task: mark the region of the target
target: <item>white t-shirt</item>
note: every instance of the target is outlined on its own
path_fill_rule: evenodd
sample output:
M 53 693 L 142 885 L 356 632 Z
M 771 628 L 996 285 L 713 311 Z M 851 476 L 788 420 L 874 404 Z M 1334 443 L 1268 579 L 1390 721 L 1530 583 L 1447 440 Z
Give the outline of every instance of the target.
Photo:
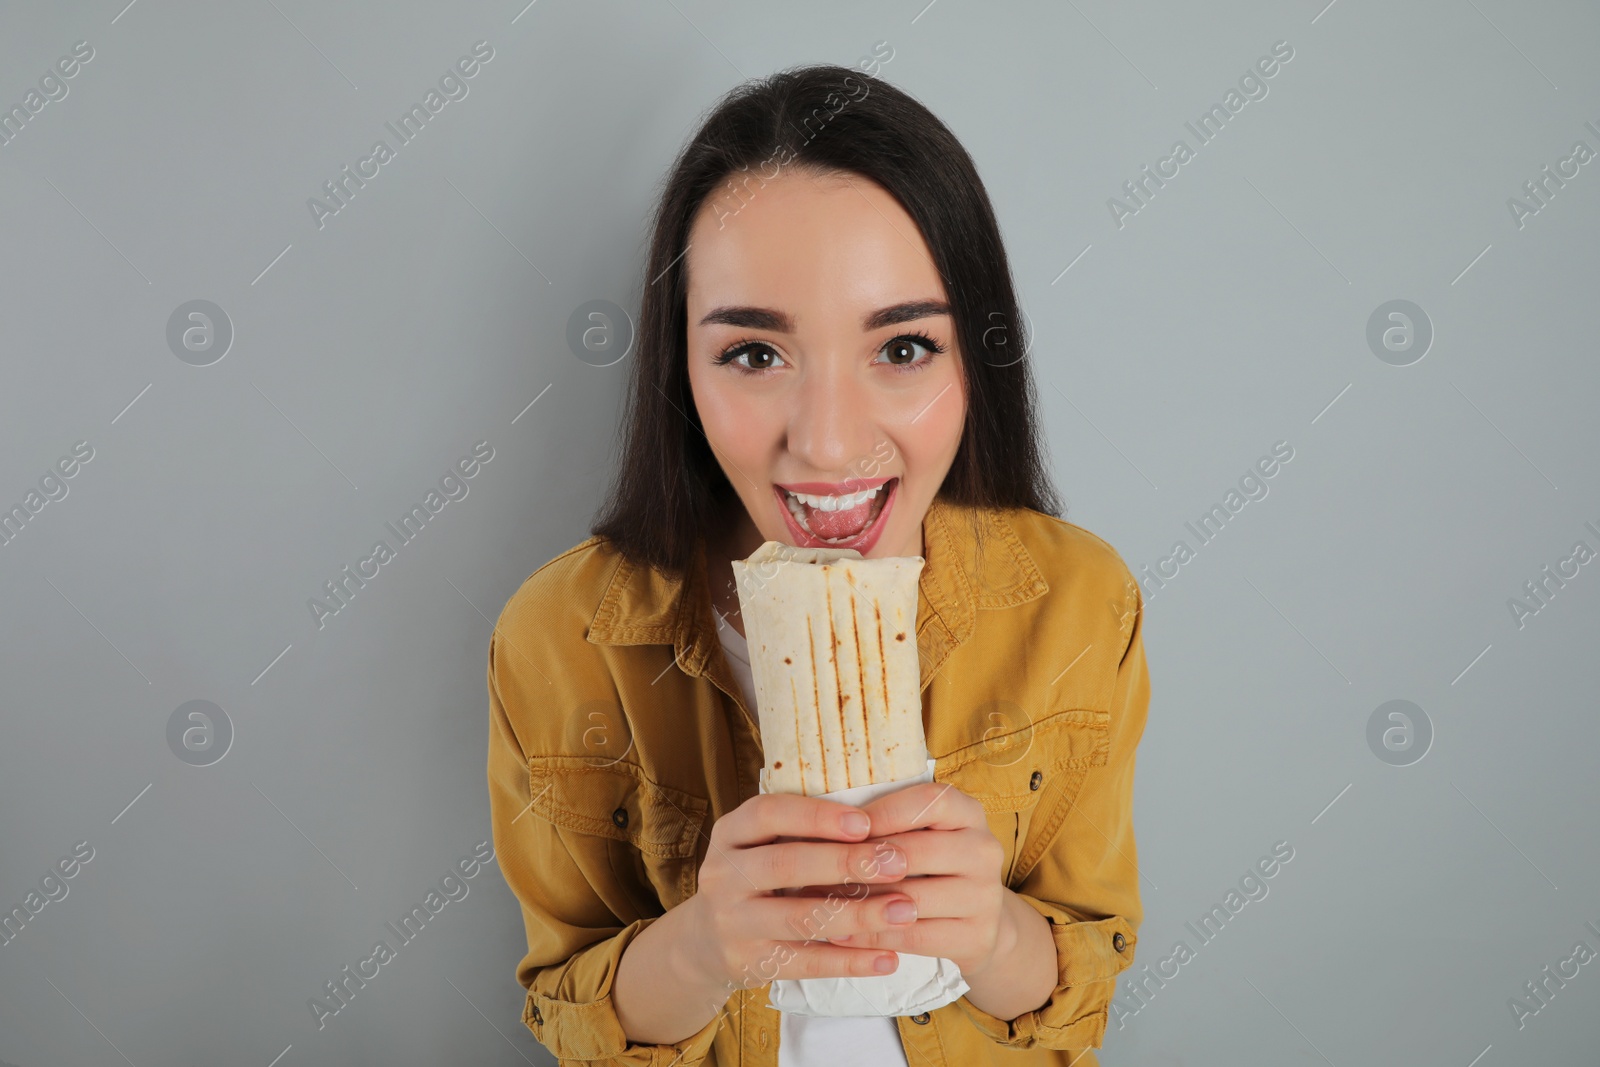
M 855 1064 L 882 1065 L 909 1067 L 894 1017 L 813 1017 L 780 1013 L 778 1067 L 848 1067 Z M 746 704 L 758 714 L 752 671 L 749 663 L 746 640 L 725 619 L 721 612 L 713 607 L 719 636 L 728 662 L 745 697 Z

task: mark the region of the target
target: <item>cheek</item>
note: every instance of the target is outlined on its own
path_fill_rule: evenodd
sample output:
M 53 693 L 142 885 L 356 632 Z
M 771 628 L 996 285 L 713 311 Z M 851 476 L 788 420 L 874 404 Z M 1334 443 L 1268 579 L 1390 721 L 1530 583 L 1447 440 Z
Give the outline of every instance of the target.
M 913 464 L 924 467 L 947 465 L 959 447 L 965 420 L 965 406 L 959 391 L 959 383 L 955 383 L 935 401 L 924 410 L 920 417 L 903 428 L 899 436 Z
M 708 372 L 715 368 L 705 368 L 691 364 L 689 371 L 690 387 L 701 425 L 714 445 L 721 446 L 721 439 L 730 427 L 736 426 L 738 422 L 734 409 L 735 396 L 724 388 L 717 374 Z
M 739 390 L 722 387 L 722 382 L 707 381 L 702 389 L 696 390 L 696 404 L 702 426 L 714 447 L 737 456 L 748 453 L 761 439 L 766 416 L 761 406 L 748 395 Z
M 760 477 L 753 465 L 759 465 L 782 434 L 783 418 L 772 398 L 763 396 L 760 391 L 741 387 L 742 383 L 722 374 L 718 368 L 710 368 L 711 374 L 691 370 L 691 385 L 701 425 L 721 464 L 726 468 L 730 461 L 742 467 L 751 479 Z

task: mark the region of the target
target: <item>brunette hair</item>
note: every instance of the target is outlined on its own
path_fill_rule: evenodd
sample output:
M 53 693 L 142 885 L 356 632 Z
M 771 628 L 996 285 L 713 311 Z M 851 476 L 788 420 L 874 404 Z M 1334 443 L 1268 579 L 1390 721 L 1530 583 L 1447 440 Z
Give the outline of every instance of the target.
M 936 498 L 969 507 L 1028 508 L 1060 518 L 1061 508 L 1045 468 L 1023 326 L 996 218 L 973 161 L 949 129 L 921 103 L 891 85 L 844 66 L 811 64 L 737 85 L 718 102 L 676 158 L 655 211 L 628 393 L 620 462 L 607 499 L 589 532 L 607 537 L 628 559 L 676 575 L 683 575 L 699 541 L 736 495 L 710 449 L 693 402 L 687 367 L 685 244 L 693 220 L 708 196 L 720 190 L 733 196 L 775 178 L 784 166 L 853 173 L 875 182 L 896 198 L 919 227 L 946 288 L 968 401 L 962 440 Z

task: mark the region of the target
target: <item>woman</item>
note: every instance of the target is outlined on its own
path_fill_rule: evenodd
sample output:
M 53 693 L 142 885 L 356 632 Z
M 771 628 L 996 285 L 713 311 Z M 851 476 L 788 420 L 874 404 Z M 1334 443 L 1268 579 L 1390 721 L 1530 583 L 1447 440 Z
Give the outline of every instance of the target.
M 972 161 L 945 126 L 904 92 L 836 66 L 788 70 L 730 93 L 676 160 L 656 214 L 619 476 L 590 538 L 536 570 L 506 605 L 489 646 L 489 790 L 499 864 L 523 908 L 529 948 L 516 973 L 528 993 L 522 1020 L 561 1061 L 649 1064 L 1095 1064 L 1118 974 L 1131 964 L 1141 912 L 1131 813 L 1134 759 L 1149 703 L 1138 587 L 1113 548 L 1060 517 L 1042 459 L 1015 296 L 996 222 Z M 917 633 L 927 740 L 936 778 L 854 808 L 815 797 L 758 794 L 761 740 L 730 565 L 766 542 L 853 547 L 867 557 L 922 556 Z M 901 950 L 955 961 L 970 989 L 959 1000 L 918 1016 L 782 1017 L 768 1004 L 766 983 L 779 978 L 874 975 Z

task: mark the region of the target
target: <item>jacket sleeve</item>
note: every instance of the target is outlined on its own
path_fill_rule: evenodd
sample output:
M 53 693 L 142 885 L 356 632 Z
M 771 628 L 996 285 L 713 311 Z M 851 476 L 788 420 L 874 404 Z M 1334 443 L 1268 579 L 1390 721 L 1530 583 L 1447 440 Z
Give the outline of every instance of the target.
M 1067 1050 L 1101 1047 L 1118 975 L 1132 964 L 1138 927 L 1143 917 L 1132 815 L 1135 751 L 1145 726 L 1149 700 L 1148 677 L 1142 638 L 1142 594 L 1134 585 L 1134 623 L 1117 671 L 1111 703 L 1105 764 L 1090 766 L 1051 844 L 1016 893 L 1049 921 L 1059 969 L 1056 987 L 1042 1006 L 1008 1022 L 980 1010 L 965 995 L 959 1001 L 976 1027 L 993 1041 L 1007 1047 Z
M 694 1067 L 705 1060 L 722 1018 L 721 1013 L 697 1033 L 674 1045 L 645 1045 L 628 1042 L 613 1005 L 610 993 L 619 962 L 630 941 L 656 919 L 647 917 L 624 923 L 605 902 L 619 900 L 617 885 L 593 885 L 593 867 L 580 865 L 566 843 L 563 830 L 535 811 L 527 751 L 514 723 L 550 722 L 559 708 L 576 706 L 573 680 L 563 671 L 546 666 L 542 676 L 527 659 L 528 641 L 508 640 L 497 625 L 489 644 L 488 671 L 490 714 L 487 773 L 493 835 L 499 867 L 521 907 L 529 949 L 517 968 L 517 979 L 527 991 L 522 1021 L 561 1064 L 601 1064 L 640 1067 Z

